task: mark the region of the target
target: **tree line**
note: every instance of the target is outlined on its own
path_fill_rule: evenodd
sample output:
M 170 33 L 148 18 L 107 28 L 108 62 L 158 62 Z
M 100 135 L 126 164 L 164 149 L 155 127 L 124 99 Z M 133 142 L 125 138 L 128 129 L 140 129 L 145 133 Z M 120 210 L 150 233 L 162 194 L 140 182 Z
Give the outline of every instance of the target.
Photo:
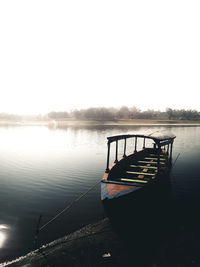
M 2 112 L 0 114 L 0 120 L 3 121 L 1 120 L 10 121 L 20 121 L 21 120 L 21 116 L 19 115 L 13 114 Z
M 143 111 L 136 107 L 131 107 L 123 106 L 119 108 L 115 108 L 111 107 L 110 108 L 104 107 L 93 107 L 86 109 L 79 109 L 81 110 L 76 109 L 69 112 L 57 112 L 53 111 L 47 114 L 50 119 L 60 120 L 63 119 L 67 119 L 88 120 L 99 120 L 104 121 L 108 120 L 133 119 L 138 119 L 173 120 L 200 120 L 200 113 L 196 110 L 174 109 L 168 108 L 164 111 L 156 111 L 152 109 L 146 110 L 148 111 Z
M 93 107 L 85 109 L 77 109 L 70 111 L 63 111 L 55 112 L 57 111 L 52 111 L 47 114 L 43 115 L 31 116 L 25 116 L 13 114 L 5 113 L 0 113 L 0 121 L 13 121 L 34 120 L 67 120 L 71 119 L 78 120 L 93 120 L 106 121 L 139 119 L 160 120 L 200 120 L 200 112 L 191 109 L 187 110 L 183 109 L 174 109 L 168 108 L 164 111 L 156 111 L 152 109 L 147 110 L 143 111 L 136 107 L 131 107 L 123 106 L 118 108 L 110 107 L 111 108 L 103 107 Z

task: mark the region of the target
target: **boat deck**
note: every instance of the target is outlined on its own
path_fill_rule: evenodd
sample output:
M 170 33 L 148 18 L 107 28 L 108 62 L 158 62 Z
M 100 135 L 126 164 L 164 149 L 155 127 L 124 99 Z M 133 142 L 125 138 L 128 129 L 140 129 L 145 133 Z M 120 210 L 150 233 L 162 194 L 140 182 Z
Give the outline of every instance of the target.
M 102 199 L 107 198 L 112 198 L 117 196 L 126 194 L 129 192 L 135 191 L 150 184 L 155 183 L 159 179 L 159 175 L 167 170 L 169 166 L 169 161 L 167 153 L 163 150 L 159 155 L 156 150 L 148 148 L 148 149 L 143 150 L 121 159 L 114 165 L 109 173 L 104 175 L 102 186 Z M 158 172 L 158 167 L 160 168 Z M 159 160 L 159 167 L 158 165 Z
M 134 154 L 130 156 L 130 158 L 125 161 L 125 164 L 121 164 L 118 166 L 116 166 L 116 170 L 113 169 L 110 173 L 108 177 L 107 181 L 119 182 L 126 183 L 130 183 L 136 185 L 141 185 L 139 186 L 146 184 L 150 181 L 155 179 L 157 175 L 158 171 L 158 157 L 157 151 L 152 150 L 148 149 L 147 151 L 142 151 L 136 154 L 135 156 Z M 168 164 L 168 159 L 167 155 L 163 150 L 162 152 L 159 156 L 160 157 L 159 162 L 160 166 L 160 170 L 164 170 L 167 168 Z

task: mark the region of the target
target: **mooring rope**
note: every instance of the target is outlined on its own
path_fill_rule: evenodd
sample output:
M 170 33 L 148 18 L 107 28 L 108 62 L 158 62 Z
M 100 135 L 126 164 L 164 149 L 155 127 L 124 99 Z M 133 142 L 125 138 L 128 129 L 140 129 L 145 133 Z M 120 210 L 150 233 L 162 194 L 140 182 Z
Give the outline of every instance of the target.
M 94 188 L 102 181 L 100 179 L 96 184 L 92 186 L 85 192 L 81 194 L 74 200 L 61 211 L 55 215 L 55 216 L 42 226 L 40 228 L 39 226 L 41 219 L 42 216 L 40 215 L 37 225 L 35 236 L 35 245 L 36 245 L 38 237 L 40 231 L 42 230 L 52 222 L 65 212 L 70 210 L 71 207 L 77 202 L 85 196 Z
M 172 170 L 175 165 L 180 155 L 180 154 L 179 152 L 175 160 L 176 161 L 174 161 L 172 166 L 171 168 Z M 172 179 L 172 181 L 175 185 L 176 183 L 176 179 L 172 171 L 172 177 L 171 175 Z
M 172 166 L 172 168 L 175 166 L 176 162 L 178 159 L 180 155 L 180 154 L 179 152 Z

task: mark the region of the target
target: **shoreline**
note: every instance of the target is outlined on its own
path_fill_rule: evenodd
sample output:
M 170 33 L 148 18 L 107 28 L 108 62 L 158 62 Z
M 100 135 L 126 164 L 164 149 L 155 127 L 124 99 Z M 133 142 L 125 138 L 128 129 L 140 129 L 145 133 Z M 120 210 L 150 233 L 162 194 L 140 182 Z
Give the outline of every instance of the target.
M 119 256 L 120 252 L 120 247 L 119 240 L 117 236 L 112 229 L 111 225 L 108 218 L 104 218 L 104 219 L 92 224 L 87 225 L 80 229 L 70 234 L 46 244 L 35 250 L 30 252 L 27 254 L 16 259 L 5 262 L 0 263 L 0 267 L 8 266 L 17 267 L 27 267 L 60 266 L 82 266 L 82 262 L 85 266 L 94 266 L 98 262 L 102 267 L 109 260 L 113 260 L 113 257 L 118 260 L 120 260 Z M 103 256 L 109 253 L 113 256 L 111 258 Z
M 196 126 L 200 126 L 200 121 L 188 120 L 153 120 L 139 119 L 135 119 L 133 120 L 120 120 L 112 121 L 90 120 L 34 120 L 12 121 L 0 121 L 0 126 L 46 126 L 54 128 L 58 127 L 73 126 L 126 126 L 149 125 L 171 125 Z
M 140 246 L 138 251 L 127 249 L 130 245 L 123 241 L 120 237 L 114 230 L 108 218 L 107 217 L 97 222 L 87 225 L 70 234 L 55 240 L 47 244 L 39 246 L 39 248 L 13 260 L 4 261 L 0 263 L 0 267 L 33 267 L 56 266 L 68 266 L 72 267 L 87 266 L 109 267 L 136 266 L 164 266 L 168 267 L 172 266 L 180 266 L 184 267 L 191 266 L 199 266 L 199 256 L 198 252 L 199 236 L 199 228 L 197 223 L 193 230 L 190 225 L 192 224 L 184 222 L 174 226 L 167 236 L 163 235 L 162 242 L 155 243 L 156 247 L 152 250 L 150 254 L 146 254 L 149 250 L 144 251 L 145 258 L 141 258 L 143 251 L 140 251 Z

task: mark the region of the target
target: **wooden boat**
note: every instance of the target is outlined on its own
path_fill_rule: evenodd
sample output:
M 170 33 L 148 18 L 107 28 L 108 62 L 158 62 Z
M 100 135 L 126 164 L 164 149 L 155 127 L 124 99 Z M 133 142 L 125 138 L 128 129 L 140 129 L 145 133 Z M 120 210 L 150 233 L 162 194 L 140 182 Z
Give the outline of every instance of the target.
M 102 200 L 118 198 L 128 194 L 136 194 L 140 191 L 163 181 L 166 177 L 166 173 L 170 170 L 172 159 L 172 154 L 173 144 L 175 137 L 175 135 L 164 132 L 158 132 L 148 135 L 134 134 L 120 135 L 107 137 L 108 142 L 107 161 L 106 171 L 105 172 L 101 182 L 101 198 Z M 133 139 L 132 144 L 134 152 L 126 156 L 127 146 L 128 139 Z M 115 158 L 114 162 L 110 167 L 111 144 L 115 143 Z M 118 159 L 119 142 L 122 142 L 123 146 L 123 158 Z M 138 151 L 138 144 L 142 142 L 142 147 Z M 146 143 L 151 143 L 150 146 Z M 153 141 L 153 145 L 151 141 Z

